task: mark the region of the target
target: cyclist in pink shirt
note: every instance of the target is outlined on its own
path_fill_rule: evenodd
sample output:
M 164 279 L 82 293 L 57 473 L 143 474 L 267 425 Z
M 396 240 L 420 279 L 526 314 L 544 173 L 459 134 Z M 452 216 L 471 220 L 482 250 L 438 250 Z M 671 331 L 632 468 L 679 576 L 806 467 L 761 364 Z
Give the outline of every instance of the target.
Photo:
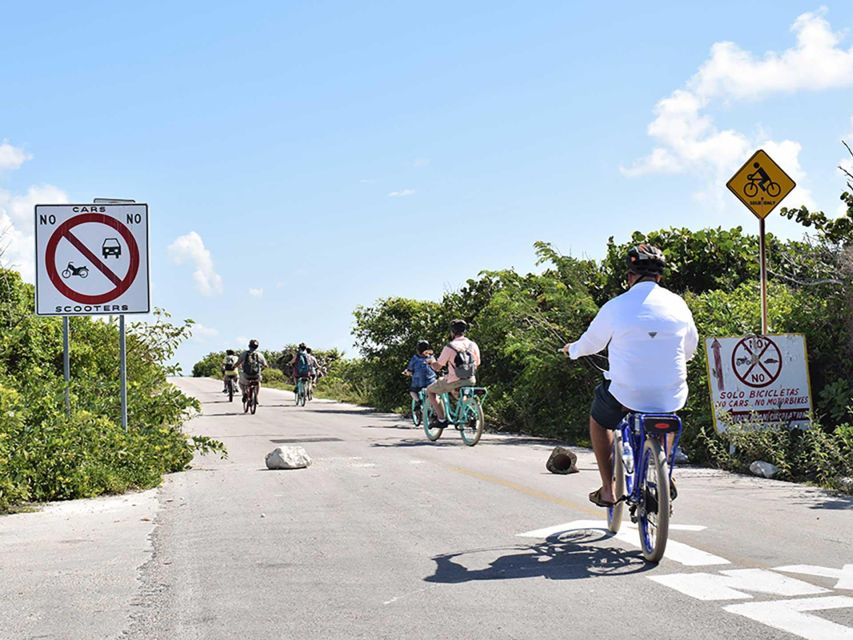
M 476 343 L 464 336 L 469 326 L 464 320 L 458 319 L 452 321 L 450 326 L 452 339 L 444 348 L 438 358 L 430 366 L 437 371 L 441 371 L 446 365 L 448 369 L 447 375 L 440 378 L 427 387 L 429 400 L 433 408 L 437 426 L 444 427 L 448 425 L 442 404 L 437 396 L 446 393 L 450 393 L 462 387 L 476 385 L 475 370 L 481 364 L 480 350 Z

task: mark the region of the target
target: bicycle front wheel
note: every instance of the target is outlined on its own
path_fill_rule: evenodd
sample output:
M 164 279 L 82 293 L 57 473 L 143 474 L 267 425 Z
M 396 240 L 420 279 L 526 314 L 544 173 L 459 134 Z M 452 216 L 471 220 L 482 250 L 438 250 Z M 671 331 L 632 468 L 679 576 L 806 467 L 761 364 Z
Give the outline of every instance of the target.
M 421 420 L 424 431 L 428 439 L 433 442 L 439 439 L 443 432 L 443 427 L 430 428 L 430 424 L 434 413 L 431 405 L 428 399 L 422 404 L 422 415 Z
M 620 529 L 623 518 L 624 506 L 624 501 L 619 499 L 625 495 L 625 469 L 623 459 L 622 435 L 620 430 L 614 433 L 614 441 L 612 450 L 613 460 L 613 478 L 614 496 L 617 501 L 612 507 L 608 507 L 607 512 L 607 520 L 608 528 L 612 533 L 617 533 Z
M 412 399 L 411 406 L 411 418 L 412 422 L 415 427 L 419 427 L 421 424 L 423 419 L 422 414 L 423 408 L 420 400 Z
M 643 556 L 647 561 L 657 563 L 662 559 L 667 545 L 670 514 L 669 467 L 659 440 L 650 437 L 645 443 L 643 450 L 642 467 L 643 476 L 639 480 L 641 484 L 639 488 L 641 502 L 638 508 L 638 525 Z
M 467 446 L 475 446 L 479 441 L 482 435 L 484 427 L 484 417 L 482 407 L 477 397 L 475 400 L 465 404 L 463 412 L 462 423 L 460 426 L 460 430 L 463 441 Z

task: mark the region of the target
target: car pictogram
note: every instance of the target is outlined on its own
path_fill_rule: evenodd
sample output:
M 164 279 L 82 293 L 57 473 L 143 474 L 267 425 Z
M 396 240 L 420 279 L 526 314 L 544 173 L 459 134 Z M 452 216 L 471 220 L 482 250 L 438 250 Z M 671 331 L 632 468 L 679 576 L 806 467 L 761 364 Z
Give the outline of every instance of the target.
M 102 247 L 102 254 L 105 259 L 111 255 L 117 257 L 117 258 L 121 256 L 121 246 L 117 238 L 108 238 L 104 240 Z

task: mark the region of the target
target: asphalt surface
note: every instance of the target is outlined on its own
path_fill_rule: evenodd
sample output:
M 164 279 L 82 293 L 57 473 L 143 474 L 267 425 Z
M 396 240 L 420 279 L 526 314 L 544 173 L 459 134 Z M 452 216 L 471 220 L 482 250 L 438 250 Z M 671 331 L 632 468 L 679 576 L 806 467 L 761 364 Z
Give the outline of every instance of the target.
M 578 450 L 580 473 L 563 477 L 546 472 L 544 464 L 554 443 L 530 438 L 487 434 L 475 448 L 466 447 L 451 429 L 435 444 L 401 418 L 327 401 L 296 408 L 290 393 L 264 389 L 257 415 L 243 415 L 239 403 L 228 404 L 212 380 L 183 378 L 177 384 L 203 401 L 204 412 L 186 428 L 225 441 L 229 458 L 198 457 L 190 471 L 170 476 L 153 499 L 112 513 L 113 527 L 96 527 L 86 509 L 77 508 L 70 524 L 61 504 L 39 513 L 0 518 L 0 569 L 6 578 L 0 590 L 0 637 L 19 638 L 614 638 L 808 638 L 832 640 L 853 638 L 853 500 L 803 486 L 692 468 L 677 469 L 679 488 L 667 557 L 656 567 L 641 560 L 636 529 L 611 537 L 601 529 L 604 513 L 585 498 L 598 482 L 591 451 Z M 305 447 L 314 462 L 307 470 L 268 471 L 263 463 L 266 452 L 288 443 Z M 81 504 L 116 504 L 129 496 Z M 45 532 L 41 537 L 29 534 L 35 525 Z M 86 631 L 87 616 L 98 623 Z

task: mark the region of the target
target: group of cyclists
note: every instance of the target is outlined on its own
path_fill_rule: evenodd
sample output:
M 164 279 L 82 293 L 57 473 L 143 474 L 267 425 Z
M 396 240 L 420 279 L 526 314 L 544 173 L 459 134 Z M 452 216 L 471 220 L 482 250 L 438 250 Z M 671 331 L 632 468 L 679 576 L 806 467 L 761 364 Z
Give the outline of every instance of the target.
M 612 458 L 614 431 L 628 412 L 673 413 L 683 408 L 687 399 L 687 363 L 697 351 L 698 335 L 692 315 L 683 298 L 659 285 L 667 262 L 661 250 L 647 242 L 630 248 L 626 256 L 626 277 L 629 290 L 605 303 L 579 339 L 562 347 L 561 351 L 572 360 L 607 350 L 610 371 L 604 372 L 604 379 L 595 389 L 590 409 L 589 432 L 601 479 L 601 486 L 589 494 L 589 500 L 599 507 L 613 507 L 619 498 L 614 491 Z M 478 344 L 466 336 L 468 325 L 462 318 L 450 322 L 450 338 L 436 358 L 430 342 L 421 340 L 402 374 L 410 378 L 410 395 L 418 403 L 422 389 L 426 390 L 434 426 L 442 428 L 449 424 L 440 395 L 476 385 L 476 371 L 482 362 Z M 267 366 L 255 339 L 239 357 L 230 350 L 223 365 L 226 378 L 237 376 L 244 395 L 249 378 Z M 305 384 L 313 384 L 320 371 L 317 360 L 303 342 L 290 361 L 294 385 L 300 377 Z M 446 367 L 447 373 L 441 377 L 437 375 Z M 675 499 L 674 484 L 669 489 Z
M 255 339 L 251 339 L 248 344 L 248 348 L 238 356 L 233 350 L 229 349 L 221 366 L 224 386 L 223 392 L 227 393 L 229 385 L 237 381 L 244 401 L 245 401 L 248 387 L 251 382 L 260 382 L 262 371 L 269 366 L 263 353 L 259 351 L 259 342 Z M 326 373 L 310 347 L 301 342 L 288 364 L 291 372 L 291 381 L 295 387 L 301 381 L 308 391 L 309 398 L 313 395 L 313 389 L 318 379 Z

